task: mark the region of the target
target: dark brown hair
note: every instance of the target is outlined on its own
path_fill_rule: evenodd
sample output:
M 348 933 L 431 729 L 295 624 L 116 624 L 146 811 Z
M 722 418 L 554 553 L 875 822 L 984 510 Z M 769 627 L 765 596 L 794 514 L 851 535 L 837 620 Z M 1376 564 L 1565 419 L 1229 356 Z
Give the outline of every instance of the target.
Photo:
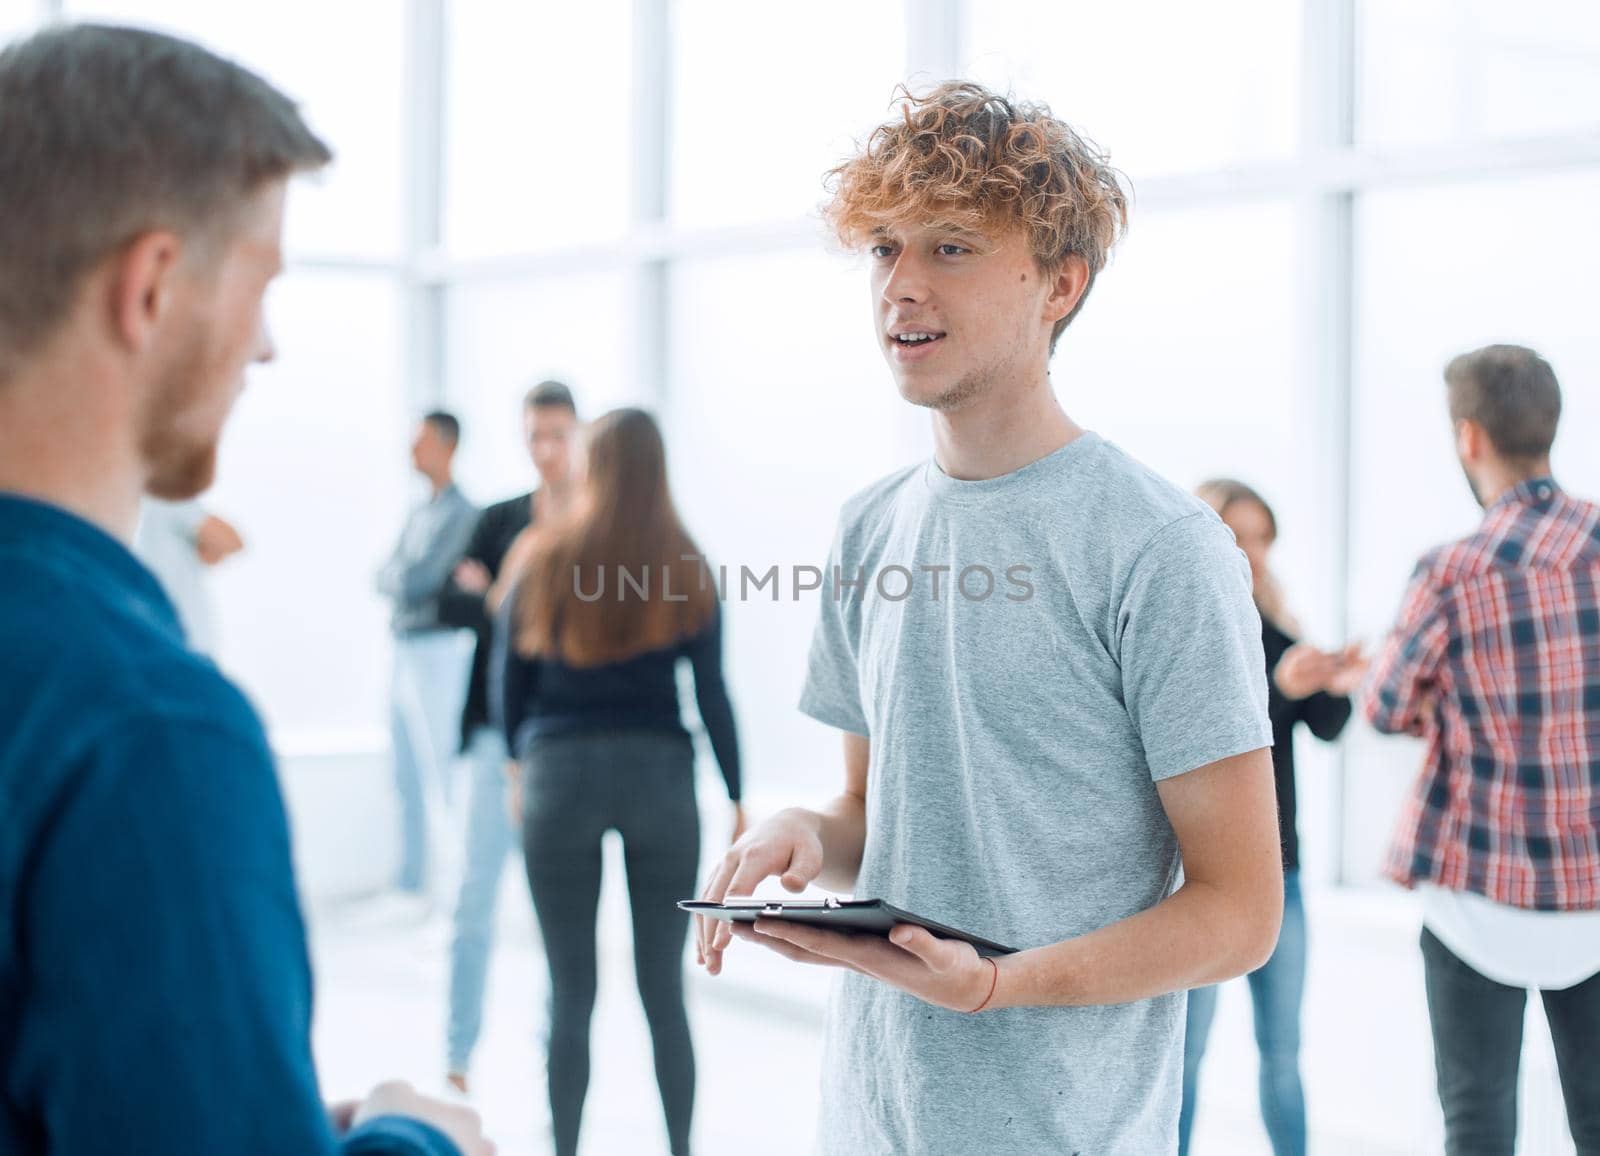
M 461 437 L 461 425 L 459 419 L 452 413 L 442 410 L 433 410 L 423 415 L 422 422 L 432 427 L 453 447 L 458 447 Z
M 1547 458 L 1555 438 L 1561 412 L 1561 392 L 1551 366 L 1533 350 L 1518 345 L 1496 344 L 1452 358 L 1444 371 L 1451 422 L 1470 420 L 1482 426 L 1496 451 L 1504 458 L 1524 463 Z
M 150 230 L 171 229 L 200 247 L 226 234 L 246 200 L 267 182 L 321 166 L 331 159 L 330 149 L 309 130 L 290 99 L 256 75 L 184 40 L 134 28 L 67 24 L 47 29 L 0 51 L 0 277 L 0 383 L 63 322 L 84 275 L 118 249 Z
M 576 416 L 576 405 L 570 388 L 563 382 L 551 379 L 540 382 L 528 390 L 524 398 L 524 410 L 542 409 L 564 409 Z
M 643 410 L 625 407 L 600 416 L 587 431 L 587 468 L 581 492 L 569 517 L 538 535 L 516 590 L 516 649 L 525 656 L 554 656 L 573 666 L 590 666 L 623 660 L 697 634 L 716 613 L 715 593 L 699 550 L 679 519 L 669 491 L 663 441 L 655 420 Z M 623 585 L 618 567 L 635 577 L 644 576 L 644 592 Z M 579 590 L 590 596 L 603 579 L 603 596 L 579 598 Z
M 856 155 L 828 173 L 833 195 L 823 212 L 842 243 L 854 249 L 870 243 L 877 229 L 908 220 L 935 222 L 982 233 L 1022 229 L 1039 270 L 1053 275 L 1071 255 L 1085 260 L 1089 281 L 1073 312 L 1054 325 L 1051 347 L 1082 306 L 1111 249 L 1127 227 L 1129 192 L 1104 152 L 1052 113 L 1046 104 L 1010 99 L 972 82 L 947 82 L 918 97 L 901 87 L 899 115 L 874 129 Z

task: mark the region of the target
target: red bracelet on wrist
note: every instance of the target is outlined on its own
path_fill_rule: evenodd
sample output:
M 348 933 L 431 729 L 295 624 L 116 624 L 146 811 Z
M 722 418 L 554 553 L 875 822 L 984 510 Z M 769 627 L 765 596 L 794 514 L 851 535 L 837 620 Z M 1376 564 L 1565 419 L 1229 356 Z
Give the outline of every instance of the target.
M 988 993 L 980 1004 L 973 1008 L 966 1014 L 975 1014 L 983 1010 L 992 999 L 997 987 L 998 975 L 998 965 L 992 957 L 984 957 L 990 965 L 992 970 L 991 983 Z

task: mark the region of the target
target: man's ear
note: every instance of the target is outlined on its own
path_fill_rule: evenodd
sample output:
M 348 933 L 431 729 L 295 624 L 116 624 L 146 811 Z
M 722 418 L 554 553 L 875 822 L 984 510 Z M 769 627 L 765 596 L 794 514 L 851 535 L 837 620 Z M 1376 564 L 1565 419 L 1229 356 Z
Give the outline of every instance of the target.
M 1089 284 L 1089 272 L 1086 260 L 1078 255 L 1069 255 L 1054 275 L 1050 293 L 1045 302 L 1045 319 L 1053 323 L 1067 317 L 1077 306 Z
M 109 311 L 114 338 L 132 352 L 141 352 L 149 345 L 156 330 L 171 308 L 183 246 L 182 239 L 170 231 L 158 230 L 141 235 L 110 259 L 109 280 Z
M 1480 460 L 1487 445 L 1487 435 L 1481 425 L 1469 419 L 1461 419 L 1456 422 L 1456 448 L 1458 457 L 1464 462 L 1475 462 Z

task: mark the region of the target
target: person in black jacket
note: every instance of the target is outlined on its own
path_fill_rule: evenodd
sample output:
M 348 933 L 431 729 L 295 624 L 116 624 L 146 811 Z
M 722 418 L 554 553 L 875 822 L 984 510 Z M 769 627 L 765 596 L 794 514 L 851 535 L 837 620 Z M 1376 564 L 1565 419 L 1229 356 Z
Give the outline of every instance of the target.
M 544 942 L 551 983 L 548 1080 L 556 1156 L 574 1156 L 589 1076 L 589 1032 L 597 985 L 596 924 L 603 833 L 615 829 L 622 837 L 631 908 L 637 984 L 650 1029 L 672 1154 L 687 1153 L 696 1073 L 683 992 L 683 952 L 689 919 L 674 902 L 694 894 L 699 856 L 699 814 L 695 799 L 693 745 L 681 722 L 675 668 L 685 658 L 693 670 L 698 710 L 732 799 L 734 839 L 742 833 L 741 774 L 733 712 L 722 674 L 719 599 L 698 550 L 679 519 L 669 492 L 661 434 L 652 417 L 638 409 L 621 409 L 598 419 L 588 432 L 587 468 L 570 517 L 557 527 L 535 531 L 518 550 L 521 565 L 497 616 L 495 673 L 501 681 L 497 699 L 508 741 L 522 763 L 521 811 L 527 875 Z
M 1274 743 L 1272 750 L 1285 874 L 1285 908 L 1278 946 L 1267 963 L 1248 975 L 1260 1058 L 1259 1090 L 1263 1119 L 1276 1156 L 1303 1156 L 1306 1149 L 1305 1103 L 1299 1068 L 1299 1026 L 1307 953 L 1306 921 L 1300 888 L 1293 739 L 1295 725 L 1302 722 L 1322 741 L 1336 740 L 1352 713 L 1351 695 L 1359 684 L 1367 665 L 1358 645 L 1328 653 L 1296 638 L 1300 629 L 1286 609 L 1279 583 L 1266 560 L 1277 535 L 1276 517 L 1259 492 L 1233 479 L 1215 479 L 1202 484 L 1196 491 L 1228 525 L 1250 564 L 1256 604 L 1261 616 L 1268 681 L 1268 708 Z M 1198 1075 L 1216 1005 L 1216 986 L 1191 990 L 1188 1003 L 1179 1152 L 1186 1156 L 1193 1126 Z
M 571 390 L 559 381 L 544 381 L 528 392 L 523 405 L 525 439 L 540 483 L 536 490 L 493 504 L 483 511 L 465 551 L 437 604 L 440 622 L 475 631 L 477 637 L 461 724 L 460 742 L 471 778 L 467 794 L 464 867 L 453 919 L 446 1046 L 447 1080 L 465 1093 L 470 1058 L 480 1033 L 498 885 L 514 839 L 503 808 L 504 768 L 510 757 L 500 731 L 489 723 L 488 670 L 492 641 L 492 617 L 485 598 L 514 541 L 531 525 L 552 520 L 564 510 L 571 490 L 570 449 L 579 423 Z

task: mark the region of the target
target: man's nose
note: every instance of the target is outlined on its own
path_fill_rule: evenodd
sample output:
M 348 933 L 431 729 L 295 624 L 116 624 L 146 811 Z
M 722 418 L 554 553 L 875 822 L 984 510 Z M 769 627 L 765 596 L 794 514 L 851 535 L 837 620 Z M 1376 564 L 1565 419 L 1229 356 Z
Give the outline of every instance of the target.
M 890 303 L 923 301 L 927 295 L 926 266 L 910 252 L 902 252 L 898 257 L 885 282 L 883 290 L 883 298 Z

